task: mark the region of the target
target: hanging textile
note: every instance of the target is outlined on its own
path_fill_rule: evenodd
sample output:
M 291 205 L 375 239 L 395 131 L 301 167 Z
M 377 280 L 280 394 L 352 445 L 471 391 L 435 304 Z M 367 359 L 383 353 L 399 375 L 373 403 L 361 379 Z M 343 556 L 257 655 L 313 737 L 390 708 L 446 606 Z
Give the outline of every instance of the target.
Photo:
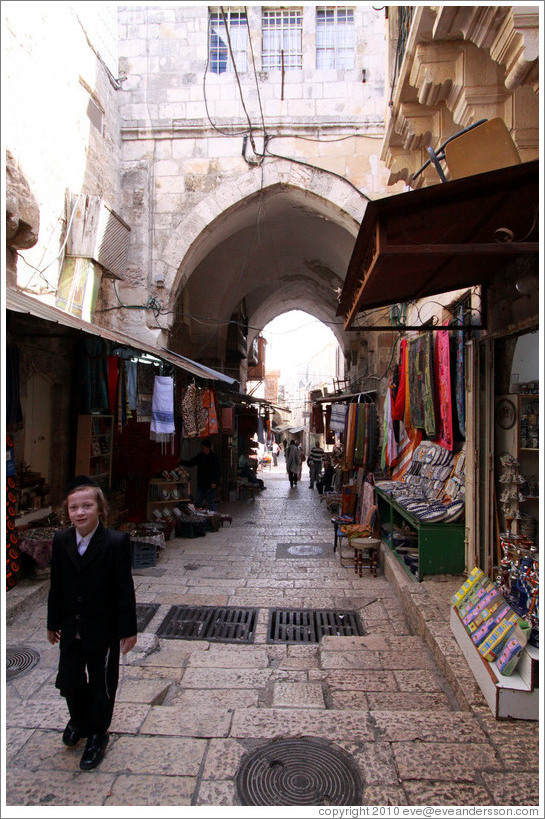
M 263 421 L 260 415 L 258 415 L 258 431 L 257 436 L 258 438 L 258 442 L 263 445 L 265 444 L 265 439 L 264 432 Z
M 218 422 L 215 408 L 214 395 L 213 391 L 210 389 L 203 389 L 200 393 L 200 402 L 202 410 L 202 420 L 199 433 L 200 437 L 207 437 L 218 432 Z
M 117 394 L 119 370 L 119 359 L 117 355 L 112 355 L 107 357 L 108 379 L 108 387 L 109 409 L 110 414 L 115 415 L 117 407 Z
M 388 387 L 384 402 L 383 439 L 381 459 L 381 466 L 383 470 L 387 466 L 392 466 L 395 462 L 398 453 L 396 440 L 394 435 L 392 415 L 392 394 L 391 387 Z
M 374 489 L 372 484 L 368 481 L 364 479 L 361 491 L 361 499 L 358 519 L 357 523 L 363 524 L 367 521 L 371 509 L 374 504 Z
M 466 435 L 465 424 L 465 333 L 459 330 L 456 334 L 456 356 L 455 385 L 456 405 L 459 431 L 464 439 Z M 463 305 L 460 305 L 457 312 L 457 323 L 462 326 L 464 322 L 464 310 Z
M 415 450 L 422 440 L 422 430 L 411 427 L 407 429 L 402 424 L 400 427 L 400 440 L 398 446 L 398 455 L 391 476 L 392 480 L 401 480 L 404 476 L 411 462 Z
M 136 411 L 137 391 L 137 363 L 130 360 L 126 360 L 125 365 L 127 381 L 128 404 L 131 412 Z
M 400 347 L 399 365 L 398 388 L 395 397 L 392 409 L 392 419 L 402 421 L 405 413 L 406 389 L 406 354 L 408 345 L 406 339 L 402 339 Z
M 128 420 L 132 414 L 130 410 L 128 396 L 127 380 L 126 361 L 122 359 L 119 362 L 119 369 L 117 395 L 117 425 L 118 429 L 121 429 L 127 425 Z
M 155 375 L 159 371 L 155 366 L 138 362 L 137 367 L 137 401 L 136 405 L 137 417 L 137 422 L 151 422 L 152 399 Z
M 81 414 L 87 414 L 104 411 L 109 412 L 108 389 L 108 368 L 106 352 L 106 343 L 102 338 L 90 337 L 81 342 L 79 350 L 79 386 L 80 410 Z
M 330 428 L 333 432 L 344 433 L 347 413 L 347 408 L 346 404 L 336 403 L 331 404 Z
M 175 427 L 174 422 L 174 381 L 172 377 L 166 376 L 156 376 L 154 382 L 150 429 L 150 439 L 160 442 L 164 445 L 168 442 L 171 442 L 173 452 Z
M 357 413 L 358 405 L 354 403 L 348 404 L 347 421 L 347 426 L 345 442 L 345 454 L 346 464 L 349 469 L 354 467 L 354 454 L 356 435 Z
M 19 536 L 16 524 L 17 497 L 16 490 L 16 470 L 13 438 L 7 433 L 6 438 L 6 591 L 14 587 L 19 577 L 21 570 L 21 557 L 19 547 Z
M 6 418 L 7 430 L 14 431 L 22 428 L 23 424 L 23 415 L 20 400 L 19 358 L 19 351 L 17 347 L 13 346 L 6 346 Z
M 411 422 L 413 426 L 425 429 L 426 434 L 430 437 L 435 437 L 435 414 L 433 380 L 433 356 L 431 334 L 426 332 L 416 339 L 411 339 L 409 343 L 409 381 Z
M 190 384 L 183 393 L 181 404 L 181 412 L 183 424 L 183 436 L 187 438 L 196 437 L 197 433 L 196 406 L 197 408 L 197 391 L 194 384 Z
M 367 444 L 365 462 L 366 469 L 372 469 L 375 465 L 376 435 L 376 407 L 374 402 L 367 404 Z
M 234 407 L 222 407 L 221 412 L 221 428 L 223 433 L 231 435 L 235 433 L 235 420 Z
M 324 434 L 324 423 L 323 412 L 321 404 L 314 403 L 312 409 L 312 425 L 313 429 L 316 434 Z
M 331 427 L 331 417 L 332 405 L 327 405 L 325 411 L 325 439 L 327 445 L 334 445 L 335 441 L 335 431 Z
M 452 451 L 453 447 L 453 427 L 450 361 L 450 348 L 449 331 L 445 330 L 436 332 L 435 345 L 435 384 L 437 433 L 435 440 L 444 447 Z
M 410 381 L 409 352 L 409 344 L 407 343 L 405 347 L 405 400 L 404 423 L 406 429 L 412 428 L 412 420 L 410 402 Z

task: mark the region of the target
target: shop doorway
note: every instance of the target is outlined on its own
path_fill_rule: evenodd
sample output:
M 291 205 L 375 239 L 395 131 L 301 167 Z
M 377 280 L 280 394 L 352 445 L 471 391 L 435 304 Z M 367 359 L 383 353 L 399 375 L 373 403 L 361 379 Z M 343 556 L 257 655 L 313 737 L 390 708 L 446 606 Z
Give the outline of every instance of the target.
M 26 385 L 26 396 L 21 397 L 23 413 L 25 421 L 24 458 L 25 464 L 31 468 L 33 472 L 38 472 L 44 478 L 46 483 L 50 482 L 51 427 L 52 409 L 52 386 L 48 379 L 42 375 L 36 373 L 28 381 Z

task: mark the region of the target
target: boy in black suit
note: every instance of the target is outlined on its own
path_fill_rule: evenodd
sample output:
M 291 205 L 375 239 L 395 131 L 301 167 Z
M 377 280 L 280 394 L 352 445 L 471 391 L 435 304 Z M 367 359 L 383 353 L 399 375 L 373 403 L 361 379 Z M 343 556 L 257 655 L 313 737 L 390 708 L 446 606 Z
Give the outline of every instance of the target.
M 77 476 L 68 485 L 66 491 L 67 512 L 73 527 L 56 533 L 53 542 L 47 617 L 47 638 L 52 645 L 60 641 L 60 656 L 56 686 L 67 701 L 70 719 L 63 733 L 63 743 L 73 747 L 83 736 L 88 739 L 80 763 L 81 770 L 90 770 L 97 767 L 103 759 L 109 737 L 108 730 L 112 717 L 119 674 L 120 651 L 125 655 L 137 642 L 136 604 L 131 569 L 129 534 L 105 528 L 106 506 L 104 496 L 98 484 L 88 476 Z

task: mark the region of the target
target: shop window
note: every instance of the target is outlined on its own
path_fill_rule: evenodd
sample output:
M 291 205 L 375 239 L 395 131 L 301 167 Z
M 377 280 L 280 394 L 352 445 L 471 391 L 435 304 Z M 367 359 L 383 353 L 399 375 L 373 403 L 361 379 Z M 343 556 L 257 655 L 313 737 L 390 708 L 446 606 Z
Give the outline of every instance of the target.
M 262 67 L 263 71 L 274 70 L 302 70 L 302 8 L 280 8 L 278 9 L 262 9 Z
M 325 7 L 317 7 L 316 14 L 316 67 L 320 69 L 343 69 L 348 70 L 354 68 L 355 43 L 354 9 L 347 7 Z
M 220 74 L 226 72 L 233 72 L 235 68 L 239 72 L 247 72 L 248 27 L 246 13 L 240 9 L 226 8 L 223 12 L 219 9 L 209 11 L 209 58 L 210 70 L 214 73 Z M 234 59 L 234 66 L 229 45 L 229 40 Z

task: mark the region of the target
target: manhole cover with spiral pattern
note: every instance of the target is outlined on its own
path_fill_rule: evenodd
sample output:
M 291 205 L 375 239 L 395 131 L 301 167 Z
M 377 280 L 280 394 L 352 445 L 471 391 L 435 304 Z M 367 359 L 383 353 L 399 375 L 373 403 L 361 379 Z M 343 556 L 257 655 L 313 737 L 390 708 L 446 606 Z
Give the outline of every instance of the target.
M 321 739 L 296 739 L 276 740 L 252 752 L 242 759 L 236 778 L 237 796 L 241 805 L 279 806 L 284 805 L 357 805 L 361 803 L 362 785 L 360 773 L 356 765 L 345 752 Z
M 25 646 L 6 646 L 6 680 L 9 681 L 28 672 L 37 665 L 40 659 L 40 654 L 35 650 Z

